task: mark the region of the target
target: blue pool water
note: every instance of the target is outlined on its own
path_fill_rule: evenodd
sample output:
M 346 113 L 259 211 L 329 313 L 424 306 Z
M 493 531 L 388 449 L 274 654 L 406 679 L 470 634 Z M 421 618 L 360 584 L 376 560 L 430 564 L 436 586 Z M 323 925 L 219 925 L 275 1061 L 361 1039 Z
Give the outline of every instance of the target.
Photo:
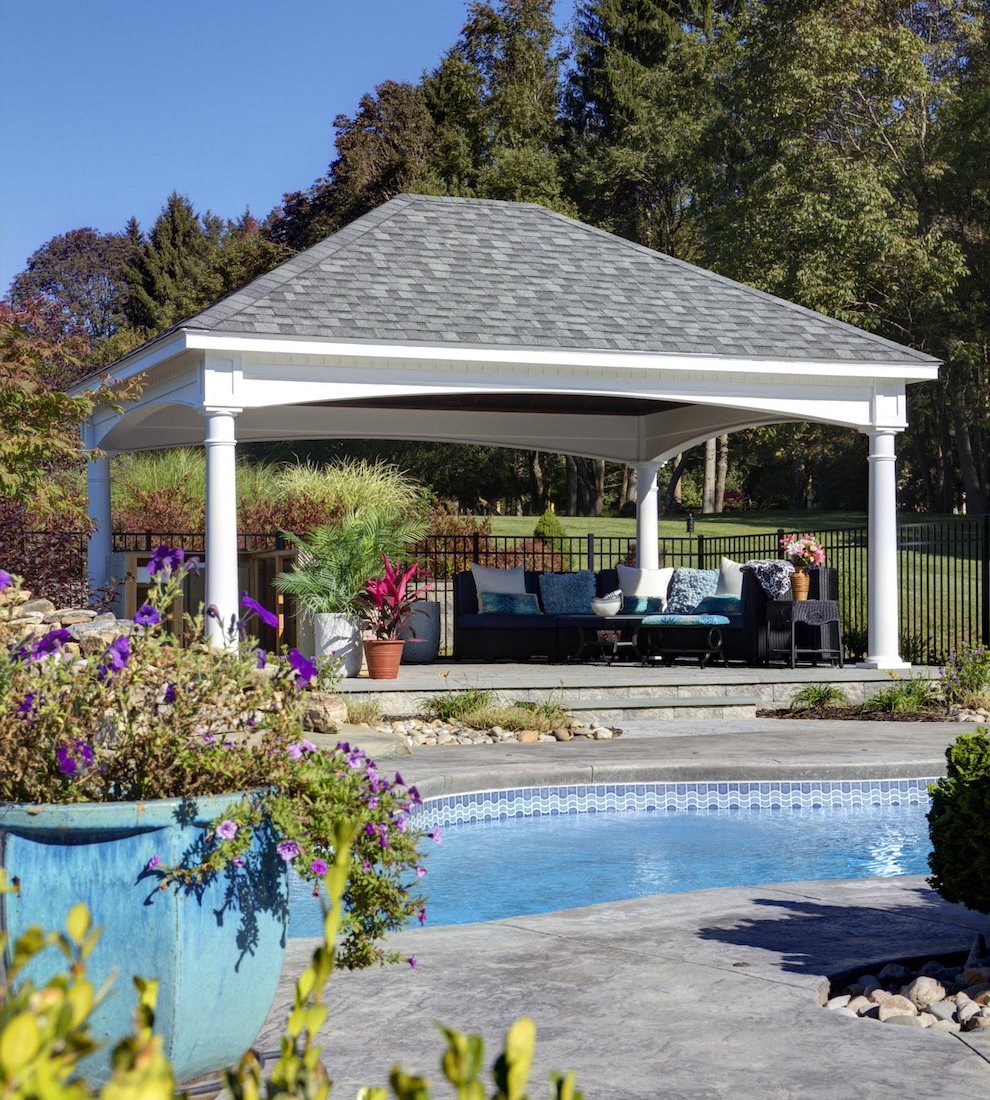
M 689 812 L 635 811 L 616 813 L 577 813 L 455 825 L 443 829 L 443 844 L 422 843 L 428 875 L 418 884 L 428 896 L 428 926 L 457 924 L 551 911 L 662 893 L 807 880 L 863 878 L 928 874 L 927 803 L 909 805 Z M 297 880 L 291 901 L 290 936 L 311 936 L 320 934 L 320 907 Z

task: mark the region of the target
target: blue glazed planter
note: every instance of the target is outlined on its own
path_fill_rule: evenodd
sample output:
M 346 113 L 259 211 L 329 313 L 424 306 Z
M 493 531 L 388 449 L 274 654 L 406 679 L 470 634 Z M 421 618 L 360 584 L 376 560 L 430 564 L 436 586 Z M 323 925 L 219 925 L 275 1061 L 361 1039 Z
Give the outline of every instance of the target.
M 94 1034 L 107 1044 L 81 1066 L 93 1082 L 107 1079 L 113 1045 L 132 1030 L 136 993 L 130 978 L 134 975 L 160 980 L 155 1026 L 180 1083 L 233 1064 L 255 1040 L 275 997 L 285 946 L 288 910 L 287 874 L 270 837 L 258 839 L 244 866 L 194 890 L 158 890 L 159 877 L 144 870 L 153 856 L 170 865 L 190 858 L 203 840 L 206 826 L 241 796 L 229 795 L 149 802 L 30 806 L 0 803 L 0 862 L 20 884 L 20 894 L 0 896 L 0 917 L 12 940 L 32 925 L 61 929 L 73 904 L 84 900 L 104 933 L 89 962 L 89 975 L 96 988 L 117 971 L 112 991 L 93 1016 Z M 63 968 L 64 959 L 48 951 L 35 962 L 28 976 L 43 981 Z

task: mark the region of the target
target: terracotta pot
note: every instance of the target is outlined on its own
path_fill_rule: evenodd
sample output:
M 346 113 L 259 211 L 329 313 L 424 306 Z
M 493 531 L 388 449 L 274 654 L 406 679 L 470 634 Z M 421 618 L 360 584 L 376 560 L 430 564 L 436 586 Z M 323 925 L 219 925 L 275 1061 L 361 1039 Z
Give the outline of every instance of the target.
M 810 582 L 810 578 L 805 568 L 799 568 L 794 571 L 790 578 L 792 598 L 795 601 L 806 601 L 808 598 Z
M 396 679 L 401 661 L 403 649 L 405 645 L 405 639 L 365 639 L 363 644 L 369 677 L 373 679 Z

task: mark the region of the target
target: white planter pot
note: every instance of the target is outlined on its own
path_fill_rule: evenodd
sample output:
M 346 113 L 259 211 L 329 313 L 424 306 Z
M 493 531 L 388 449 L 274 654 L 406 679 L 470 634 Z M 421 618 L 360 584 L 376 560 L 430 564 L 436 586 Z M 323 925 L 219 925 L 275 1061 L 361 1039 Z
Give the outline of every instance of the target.
M 345 677 L 356 677 L 360 672 L 362 660 L 362 652 L 360 628 L 356 620 L 345 614 L 317 614 L 313 616 L 315 657 L 322 657 L 334 654 L 341 660 L 341 674 Z
M 413 605 L 413 611 L 406 625 L 400 633 L 400 637 L 408 640 L 402 655 L 402 664 L 429 663 L 436 661 L 438 657 L 440 638 L 440 603 L 435 601 L 416 601 Z

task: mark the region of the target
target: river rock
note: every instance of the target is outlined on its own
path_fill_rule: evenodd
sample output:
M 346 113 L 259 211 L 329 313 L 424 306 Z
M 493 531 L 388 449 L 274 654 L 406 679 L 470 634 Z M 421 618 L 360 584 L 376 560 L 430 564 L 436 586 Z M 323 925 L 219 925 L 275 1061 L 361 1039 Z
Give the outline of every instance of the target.
M 515 735 L 515 739 L 521 743 L 537 743 L 539 740 L 539 735 L 538 731 L 532 730 L 520 730 Z
M 304 728 L 313 732 L 330 734 L 335 733 L 347 722 L 347 708 L 343 699 L 339 696 L 320 691 L 305 691 L 302 696 L 303 718 Z
M 917 1016 L 919 1010 L 908 998 L 897 994 L 892 994 L 879 1003 L 879 1018 L 883 1023 L 897 1015 Z
M 942 984 L 933 978 L 929 977 L 919 977 L 901 989 L 901 994 L 913 1003 L 919 1010 L 924 1009 L 934 1002 L 943 1000 L 946 992 Z

